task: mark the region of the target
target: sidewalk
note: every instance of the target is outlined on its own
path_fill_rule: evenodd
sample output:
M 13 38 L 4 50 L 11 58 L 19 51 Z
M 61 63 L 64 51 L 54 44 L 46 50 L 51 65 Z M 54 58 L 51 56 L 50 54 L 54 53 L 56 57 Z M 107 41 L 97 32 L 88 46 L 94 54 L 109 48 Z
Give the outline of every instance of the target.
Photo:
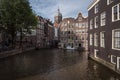
M 0 54 L 0 58 L 4 58 L 7 57 L 21 53 L 35 49 L 33 46 L 32 48 L 20 49 L 16 49 L 9 51 L 1 52 Z

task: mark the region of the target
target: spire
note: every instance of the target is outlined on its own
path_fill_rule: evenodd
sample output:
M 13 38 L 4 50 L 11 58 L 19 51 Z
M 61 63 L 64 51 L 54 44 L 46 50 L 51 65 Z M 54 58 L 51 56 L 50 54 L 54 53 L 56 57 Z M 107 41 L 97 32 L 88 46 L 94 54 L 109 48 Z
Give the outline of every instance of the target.
M 60 10 L 58 6 L 57 12 L 55 16 L 62 16 L 62 13 L 61 15 Z
M 58 13 L 60 13 L 60 10 L 58 5 Z

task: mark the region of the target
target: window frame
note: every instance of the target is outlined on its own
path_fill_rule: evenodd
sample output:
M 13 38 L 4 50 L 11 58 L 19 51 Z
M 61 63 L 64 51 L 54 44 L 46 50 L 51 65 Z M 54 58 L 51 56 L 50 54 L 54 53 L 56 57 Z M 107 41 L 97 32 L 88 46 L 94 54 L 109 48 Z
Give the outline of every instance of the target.
M 100 24 L 101 26 L 105 26 L 106 24 L 106 12 L 105 11 L 101 13 L 100 16 Z M 104 23 L 104 24 L 103 25 L 103 23 Z
M 99 10 L 98 5 L 99 7 L 98 2 L 94 7 L 94 12 L 95 14 L 99 12 Z
M 94 45 L 93 44 L 93 36 L 94 35 L 90 34 L 90 46 Z
M 98 34 L 96 33 L 94 33 L 94 46 L 98 47 Z
M 102 47 L 105 48 L 105 31 L 100 32 L 100 47 Z M 104 33 L 104 34 L 103 33 Z M 103 35 L 104 35 L 104 36 Z
M 114 30 L 112 30 L 112 49 L 114 49 L 114 50 L 120 50 L 120 47 L 118 48 L 115 47 L 115 39 L 114 39 L 115 38 L 115 31 L 119 31 L 120 32 L 120 28 L 119 29 L 114 29 Z M 120 35 L 119 35 L 120 36 Z M 120 37 L 119 37 L 120 38 Z
M 112 22 L 114 22 L 120 20 L 120 3 L 117 4 L 112 7 Z M 115 7 L 117 7 L 117 14 L 116 12 L 117 16 L 116 14 L 117 18 L 116 20 L 114 16 L 116 15 L 114 15 L 115 13 L 114 14 L 115 10 L 114 11 Z
M 107 5 L 109 5 L 115 1 L 113 1 L 107 0 Z
M 90 21 L 90 29 L 93 29 L 93 24 L 94 26 L 93 20 L 92 18 Z
M 111 55 L 111 63 L 116 64 L 116 62 L 114 62 L 113 57 L 116 58 L 116 56 L 115 55 Z
M 99 19 L 97 15 L 94 19 L 94 28 L 98 28 L 99 24 Z

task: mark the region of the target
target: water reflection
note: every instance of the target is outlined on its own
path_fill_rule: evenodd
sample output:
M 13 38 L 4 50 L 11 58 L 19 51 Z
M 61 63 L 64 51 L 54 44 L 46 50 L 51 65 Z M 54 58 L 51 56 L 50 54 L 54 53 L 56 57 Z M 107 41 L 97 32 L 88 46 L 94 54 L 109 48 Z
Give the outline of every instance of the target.
M 5 59 L 1 59 L 0 62 L 0 80 L 120 80 L 120 75 L 119 75 L 105 67 L 100 64 L 99 64 L 92 60 L 87 60 L 87 53 L 85 52 L 81 53 L 74 51 L 67 50 L 51 49 L 53 50 L 49 49 L 47 50 L 43 49 L 43 50 L 36 51 L 32 51 L 17 55 Z

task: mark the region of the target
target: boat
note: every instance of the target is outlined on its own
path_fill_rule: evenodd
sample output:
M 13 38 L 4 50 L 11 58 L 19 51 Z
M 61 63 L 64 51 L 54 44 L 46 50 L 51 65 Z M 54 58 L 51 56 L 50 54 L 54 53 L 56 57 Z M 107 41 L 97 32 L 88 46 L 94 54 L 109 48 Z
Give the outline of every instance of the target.
M 66 49 L 73 50 L 75 50 L 75 47 L 67 46 Z

